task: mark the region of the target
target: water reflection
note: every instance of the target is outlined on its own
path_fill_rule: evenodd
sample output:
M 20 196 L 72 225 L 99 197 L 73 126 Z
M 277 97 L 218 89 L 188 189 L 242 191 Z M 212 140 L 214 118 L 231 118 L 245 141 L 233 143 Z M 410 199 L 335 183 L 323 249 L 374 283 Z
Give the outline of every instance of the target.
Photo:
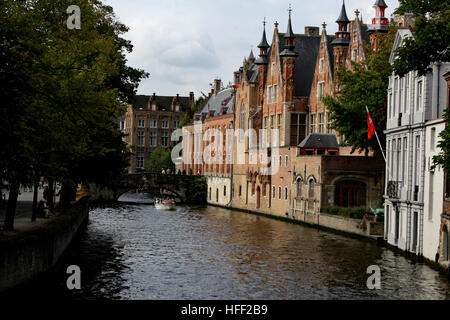
M 371 243 L 324 232 L 318 230 L 254 215 L 212 207 L 202 208 L 179 207 L 173 212 L 155 210 L 153 206 L 141 205 L 120 205 L 112 207 L 91 210 L 89 226 L 79 236 L 61 261 L 59 270 L 50 275 L 47 291 L 58 297 L 73 298 L 143 299 L 446 299 L 450 297 L 448 280 L 425 265 L 412 262 L 397 254 Z M 69 292 L 65 289 L 65 268 L 70 264 L 79 264 L 83 273 L 83 288 L 79 293 Z M 367 290 L 366 283 L 368 276 L 365 271 L 369 265 L 379 265 L 382 272 L 382 289 L 377 291 Z M 33 293 L 39 294 L 39 286 L 30 284 Z

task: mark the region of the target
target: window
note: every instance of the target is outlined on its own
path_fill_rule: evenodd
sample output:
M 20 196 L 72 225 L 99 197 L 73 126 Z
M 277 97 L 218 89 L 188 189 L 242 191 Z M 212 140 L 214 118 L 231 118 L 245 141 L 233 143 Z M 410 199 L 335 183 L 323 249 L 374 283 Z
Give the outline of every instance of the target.
M 278 199 L 280 199 L 281 201 L 282 197 L 282 188 L 283 187 L 279 186 L 278 191 L 279 195 L 278 193 Z
M 272 186 L 272 197 L 275 198 L 276 196 L 276 186 Z
M 277 128 L 280 129 L 281 129 L 281 114 L 278 114 L 277 117 Z
M 272 99 L 272 103 L 276 103 L 277 102 L 278 92 L 278 85 L 274 85 L 273 88 Z
M 318 131 L 319 133 L 323 133 L 324 131 L 324 120 L 323 113 L 319 113 L 319 120 Z
M 396 115 L 397 104 L 398 94 L 398 78 L 395 78 L 394 83 L 394 90 L 393 103 L 393 107 L 392 112 L 393 112 L 392 116 L 395 117 Z
M 223 195 L 224 196 L 226 196 L 226 186 L 224 186 Z
M 315 114 L 311 114 L 310 117 L 310 133 L 316 132 L 315 131 Z
M 421 162 L 419 158 L 420 154 L 420 135 L 418 135 L 417 137 L 416 135 L 415 148 L 415 162 L 414 160 L 415 168 L 414 188 L 414 201 L 418 201 L 419 183 L 420 172 L 420 168 Z
M 267 102 L 269 104 L 271 103 L 272 99 L 272 86 L 268 86 Z
M 400 81 L 400 88 L 399 92 L 400 90 L 399 99 L 399 113 L 401 113 L 403 109 L 403 101 L 404 87 L 403 89 L 404 83 L 404 78 L 401 78 Z
M 290 132 L 291 136 L 291 145 L 297 145 L 301 143 L 306 136 L 306 115 L 304 114 L 293 114 L 295 113 L 291 114 L 291 128 Z
M 268 117 L 264 117 L 264 127 L 262 128 L 267 129 L 267 125 Z
M 143 131 L 138 131 L 137 138 L 138 136 L 138 140 L 137 145 L 140 146 L 144 146 L 145 142 L 145 132 Z
M 285 166 L 287 169 L 288 166 L 289 158 L 286 154 L 285 159 Z
M 322 57 L 319 61 L 319 73 L 323 73 L 324 69 L 324 60 Z
M 436 128 L 431 128 L 430 145 L 431 150 L 435 150 L 435 140 L 436 132 Z
M 416 110 L 421 110 L 422 106 L 422 81 L 420 81 L 418 82 L 417 91 L 417 99 Z
M 314 179 L 310 179 L 309 184 L 309 197 L 310 199 L 314 199 L 315 195 L 315 183 Z
M 403 140 L 402 161 L 402 170 L 404 176 L 406 169 L 406 165 L 407 147 L 407 137 L 404 137 Z M 403 178 L 406 183 L 406 176 Z
M 169 128 L 169 121 L 167 120 L 162 120 L 162 128 L 167 128 L 165 129 Z
M 138 128 L 145 128 L 145 119 L 138 119 Z
M 270 116 L 270 128 L 273 129 L 274 129 L 275 121 L 274 120 L 274 116 L 272 116 L 274 115 Z
M 152 104 L 152 111 L 156 111 L 156 104 Z
M 121 130 L 125 130 L 126 128 L 125 124 L 125 120 L 123 120 L 119 122 L 119 129 Z
M 150 128 L 157 128 L 157 120 L 155 120 L 151 119 L 150 122 Z
M 274 76 L 275 74 L 275 62 L 272 62 L 271 67 L 271 76 Z
M 180 121 L 179 120 L 175 120 L 174 123 L 174 127 L 175 129 L 179 127 Z
M 161 142 L 162 146 L 167 147 L 168 145 L 168 132 L 162 132 L 162 137 Z
M 319 82 L 317 88 L 317 96 L 320 100 L 324 95 L 325 83 L 323 82 Z
M 356 61 L 357 59 L 357 49 L 353 49 L 351 55 L 351 59 L 352 61 Z
M 282 157 L 280 154 L 279 159 L 279 166 L 281 169 L 282 165 Z
M 327 133 L 331 133 L 332 131 L 332 122 L 330 112 L 327 112 Z
M 242 185 L 239 185 L 239 197 L 243 196 L 242 195 Z
M 156 147 L 157 145 L 157 133 L 155 132 L 150 132 L 150 147 Z
M 139 152 L 137 155 L 137 159 L 136 166 L 138 169 L 143 169 L 144 167 L 144 154 L 143 152 Z
M 297 182 L 297 197 L 301 197 L 302 195 L 302 191 L 303 183 L 300 177 L 299 179 L 298 177 Z
M 288 187 L 285 187 L 285 200 L 288 200 Z
M 389 93 L 389 98 L 388 105 L 389 111 L 388 109 L 389 118 L 393 117 L 392 116 L 393 103 L 392 98 L 393 97 L 392 93 L 393 92 Z
M 175 112 L 179 112 L 180 111 L 180 107 L 181 106 L 177 105 L 175 107 Z
M 245 133 L 245 104 L 243 103 L 241 107 L 240 120 L 240 142 L 242 142 L 244 141 Z

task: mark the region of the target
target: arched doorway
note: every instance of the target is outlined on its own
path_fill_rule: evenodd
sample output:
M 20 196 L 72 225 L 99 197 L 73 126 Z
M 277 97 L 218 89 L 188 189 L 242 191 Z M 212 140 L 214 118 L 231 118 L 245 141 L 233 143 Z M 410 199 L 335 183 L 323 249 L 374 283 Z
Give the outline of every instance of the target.
M 362 182 L 353 180 L 344 180 L 339 182 L 335 186 L 335 204 L 341 207 L 366 207 L 366 184 Z
M 260 209 L 261 205 L 261 190 L 259 186 L 257 188 L 257 199 L 256 208 L 259 209 Z

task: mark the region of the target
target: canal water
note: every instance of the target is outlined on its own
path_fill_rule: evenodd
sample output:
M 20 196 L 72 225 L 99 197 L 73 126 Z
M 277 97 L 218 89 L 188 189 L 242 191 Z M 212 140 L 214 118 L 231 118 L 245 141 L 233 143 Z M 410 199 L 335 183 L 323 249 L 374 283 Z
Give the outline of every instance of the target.
M 74 241 L 52 272 L 10 293 L 22 297 L 43 297 L 65 299 L 404 299 L 450 299 L 450 285 L 448 279 L 426 265 L 413 262 L 404 257 L 376 244 L 338 235 L 299 225 L 241 212 L 213 207 L 178 207 L 176 211 L 157 211 L 153 206 L 141 204 L 123 204 L 102 208 L 92 209 L 88 225 Z M 66 286 L 66 268 L 71 265 L 77 265 L 81 268 L 82 289 L 78 291 L 69 291 Z M 367 285 L 367 267 L 377 265 L 381 270 L 381 290 L 368 290 Z

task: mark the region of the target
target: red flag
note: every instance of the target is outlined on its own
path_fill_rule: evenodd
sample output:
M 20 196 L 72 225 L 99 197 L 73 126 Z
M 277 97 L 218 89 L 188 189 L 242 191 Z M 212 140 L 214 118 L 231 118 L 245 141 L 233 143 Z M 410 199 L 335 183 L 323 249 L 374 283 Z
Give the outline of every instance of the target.
M 368 112 L 367 122 L 368 128 L 368 139 L 372 139 L 373 136 L 375 132 L 375 127 L 373 123 L 372 119 L 370 115 L 370 112 Z

